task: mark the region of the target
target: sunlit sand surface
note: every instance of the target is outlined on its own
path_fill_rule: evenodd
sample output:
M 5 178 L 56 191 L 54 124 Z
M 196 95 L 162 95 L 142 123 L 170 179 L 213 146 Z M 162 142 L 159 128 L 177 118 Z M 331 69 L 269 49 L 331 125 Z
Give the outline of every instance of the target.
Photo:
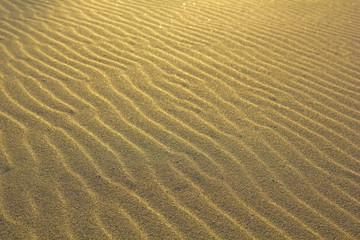
M 200 0 L 196 1 L 158 0 L 0 0 L 0 239 L 308 239 L 360 239 L 360 2 L 356 0 L 278 0 L 266 1 L 244 0 Z

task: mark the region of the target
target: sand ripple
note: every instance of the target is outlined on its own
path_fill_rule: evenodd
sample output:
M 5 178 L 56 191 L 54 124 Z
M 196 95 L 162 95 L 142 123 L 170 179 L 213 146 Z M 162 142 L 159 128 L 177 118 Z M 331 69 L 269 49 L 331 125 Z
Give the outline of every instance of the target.
M 360 233 L 360 22 L 360 5 L 356 0 L 300 1 L 206 0 L 202 1 L 86 0 L 43 1 L 2 0 L 0 7 L 0 239 L 360 239 Z

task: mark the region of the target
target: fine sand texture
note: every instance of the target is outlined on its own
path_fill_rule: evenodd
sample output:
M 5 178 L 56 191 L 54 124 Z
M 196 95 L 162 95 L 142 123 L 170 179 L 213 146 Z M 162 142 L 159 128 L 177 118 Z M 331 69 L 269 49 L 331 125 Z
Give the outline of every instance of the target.
M 0 239 L 307 239 L 360 239 L 360 2 L 355 0 L 70 0 L 0 0 Z

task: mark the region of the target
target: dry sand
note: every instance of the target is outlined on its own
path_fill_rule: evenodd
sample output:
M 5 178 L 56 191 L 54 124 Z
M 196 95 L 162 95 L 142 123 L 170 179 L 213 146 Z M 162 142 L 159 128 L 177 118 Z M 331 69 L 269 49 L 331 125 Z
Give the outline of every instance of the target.
M 0 239 L 351 239 L 360 239 L 360 2 L 356 0 L 192 0 L 0 0 Z

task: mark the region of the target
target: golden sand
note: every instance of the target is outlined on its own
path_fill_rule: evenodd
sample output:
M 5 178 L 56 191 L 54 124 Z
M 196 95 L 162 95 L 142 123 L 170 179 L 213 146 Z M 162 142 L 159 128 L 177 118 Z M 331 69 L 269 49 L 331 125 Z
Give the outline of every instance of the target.
M 310 239 L 360 239 L 360 2 L 356 0 L 276 0 L 268 1 L 246 0 L 49 0 L 0 0 L 0 239 Z

